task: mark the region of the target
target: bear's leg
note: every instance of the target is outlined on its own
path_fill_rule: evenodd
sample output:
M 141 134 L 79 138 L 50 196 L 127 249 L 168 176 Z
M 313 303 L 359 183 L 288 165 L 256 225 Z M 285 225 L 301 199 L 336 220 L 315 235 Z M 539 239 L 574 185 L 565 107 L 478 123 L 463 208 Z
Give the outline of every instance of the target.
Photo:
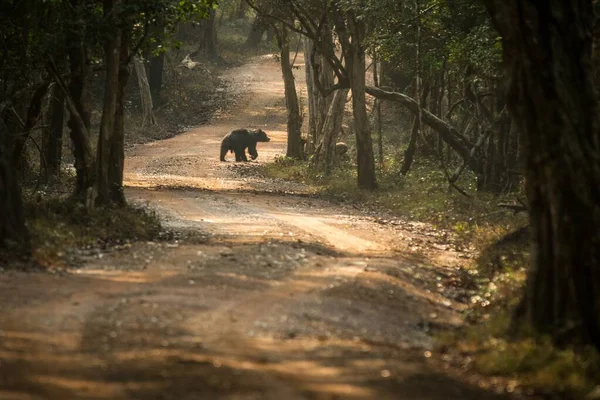
M 234 149 L 236 162 L 244 161 L 246 157 L 245 154 L 245 149 L 236 148 Z
M 258 157 L 258 155 L 256 147 L 256 143 L 255 143 L 248 145 L 248 151 L 251 156 L 251 159 L 254 160 Z
M 226 147 L 222 145 L 220 151 L 220 161 L 224 162 L 225 160 L 226 162 L 225 157 L 229 149 Z

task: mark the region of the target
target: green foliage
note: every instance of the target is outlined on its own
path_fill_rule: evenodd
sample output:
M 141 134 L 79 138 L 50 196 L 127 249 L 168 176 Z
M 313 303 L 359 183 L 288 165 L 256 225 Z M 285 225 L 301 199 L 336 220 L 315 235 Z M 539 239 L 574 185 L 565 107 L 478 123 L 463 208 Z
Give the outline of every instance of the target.
M 509 314 L 501 310 L 485 323 L 469 327 L 456 333 L 440 337 L 438 347 L 442 352 L 450 351 L 446 358 L 450 359 L 454 356 L 472 358 L 472 368 L 481 374 L 503 378 L 510 392 L 518 388 L 525 389 L 532 389 L 539 393 L 562 394 L 561 398 L 574 399 L 582 399 L 600 383 L 600 354 L 590 348 L 584 349 L 556 348 L 547 337 L 511 340 L 506 339 L 511 319 Z
M 310 169 L 308 163 L 283 157 L 261 167 L 262 173 L 271 178 L 297 181 L 312 185 L 317 192 L 323 196 L 341 201 L 364 202 L 368 205 L 384 209 L 411 219 L 435 224 L 441 227 L 452 229 L 466 240 L 471 240 L 490 227 L 501 226 L 504 233 L 523 223 L 522 218 L 513 218 L 509 211 L 498 213 L 497 207 L 498 197 L 487 193 L 477 193 L 472 185 L 473 178 L 466 174 L 458 184 L 467 188 L 473 197 L 468 198 L 449 188 L 445 176 L 436 164 L 425 160 L 417 160 L 406 177 L 399 174 L 401 164 L 397 158 L 391 156 L 386 159 L 385 168 L 379 168 L 378 175 L 380 189 L 375 192 L 356 190 L 356 171 L 351 164 L 341 164 L 328 176 Z
M 266 164 L 261 167 L 263 173 L 268 176 L 275 179 L 292 180 L 299 181 L 303 183 L 306 183 L 310 176 L 311 181 L 316 181 L 316 176 L 311 174 L 306 163 L 292 158 L 282 156 L 276 158 L 273 163 Z
M 370 2 L 362 10 L 372 27 L 367 42 L 372 50 L 376 52 L 387 63 L 389 68 L 407 77 L 416 76 L 417 27 L 419 22 L 422 28 L 420 47 L 422 69 L 424 76 L 437 76 L 438 72 L 445 68 L 457 81 L 461 80 L 466 68 L 470 69 L 474 74 L 489 77 L 498 77 L 501 52 L 496 35 L 490 23 L 486 10 L 480 2 L 453 2 L 442 0 L 424 0 L 419 3 L 421 12 L 418 17 L 414 2 L 402 2 L 391 0 L 379 0 Z

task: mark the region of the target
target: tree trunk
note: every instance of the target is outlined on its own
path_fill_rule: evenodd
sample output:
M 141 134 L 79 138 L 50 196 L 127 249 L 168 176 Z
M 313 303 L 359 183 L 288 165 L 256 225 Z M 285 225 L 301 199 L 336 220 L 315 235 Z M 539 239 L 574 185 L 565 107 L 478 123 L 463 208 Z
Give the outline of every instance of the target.
M 274 39 L 276 34 L 275 33 L 274 29 L 270 28 L 269 27 L 266 31 L 266 43 L 269 44 L 273 43 L 273 39 Z
M 197 51 L 198 53 L 202 54 L 207 57 L 212 58 L 218 58 L 217 42 L 216 23 L 215 25 L 216 10 L 212 9 L 210 12 L 209 17 L 202 20 L 199 25 L 200 33 L 199 45 Z
M 597 93 L 600 93 L 600 1 L 594 1 L 594 16 L 595 16 L 593 28 L 593 48 L 592 53 L 593 75 L 594 83 Z
M 290 58 L 289 36 L 287 30 L 284 26 L 272 28 L 276 31 L 277 42 L 280 49 L 280 61 L 284 83 L 286 104 L 287 116 L 287 146 L 286 157 L 297 159 L 304 159 L 301 137 L 301 130 L 302 122 L 299 107 L 294 76 Z
M 510 78 L 508 104 L 521 131 L 533 245 L 533 257 L 521 310 L 517 315 L 516 323 L 525 322 L 541 333 L 549 335 L 559 344 L 565 341 L 593 344 L 600 350 L 600 160 L 600 136 L 596 122 L 597 98 L 594 88 L 591 62 L 593 11 L 592 0 L 563 1 L 553 0 L 542 2 L 531 0 L 486 0 L 487 5 L 496 27 L 503 38 L 504 56 Z
M 6 151 L 7 143 L 0 143 L 0 248 L 15 250 L 26 254 L 30 252 L 30 239 L 28 231 L 25 225 L 25 221 L 20 188 L 18 182 L 17 173 L 12 163 L 8 152 Z M 8 139 L 0 137 L 0 139 L 5 141 Z
M 323 129 L 330 106 L 333 102 L 334 94 L 329 94 L 328 96 L 324 96 L 321 92 L 317 90 L 316 99 L 317 137 L 316 144 L 324 134 Z M 318 74 L 313 74 L 313 79 L 318 79 L 324 88 L 328 88 L 334 86 L 334 72 L 331 66 L 325 60 L 323 56 L 315 53 L 314 55 L 316 64 L 318 68 Z M 327 32 L 322 41 L 321 46 L 328 46 L 330 52 L 335 52 L 335 47 L 331 31 L 328 27 L 323 28 Z
M 25 170 L 23 165 L 25 161 L 24 152 L 27 139 L 31 131 L 36 124 L 41 111 L 43 99 L 47 92 L 49 85 L 48 83 L 44 83 L 39 85 L 34 92 L 29 104 L 25 120 L 25 124 L 21 127 L 22 132 L 16 136 L 14 143 L 12 158 L 12 162 L 15 167 L 22 172 Z
M 338 134 L 341 130 L 343 121 L 345 104 L 349 89 L 341 89 L 334 92 L 333 99 L 331 103 L 322 128 L 322 138 L 315 152 L 311 167 L 320 169 L 324 171 L 326 175 L 329 175 L 333 169 L 335 158 L 335 146 Z
M 116 99 L 115 122 L 112 140 L 111 139 L 110 156 L 108 175 L 109 179 L 110 201 L 114 204 L 121 206 L 126 204 L 123 188 L 124 154 L 124 122 L 125 118 L 124 111 L 124 106 L 126 99 L 126 86 L 131 73 L 129 62 L 130 56 L 129 44 L 130 40 L 129 36 L 124 34 L 120 46 L 119 69 L 117 94 Z M 145 70 L 140 61 L 141 71 Z
M 413 123 L 410 140 L 407 148 L 404 153 L 404 158 L 402 166 L 400 172 L 402 175 L 406 175 L 410 169 L 412 165 L 416 151 L 419 131 L 420 127 L 419 116 L 414 116 Z M 422 89 L 422 93 L 420 99 L 421 108 L 424 108 L 427 101 L 430 89 L 429 81 L 425 81 Z
M 351 35 L 350 45 L 346 47 L 346 63 L 349 74 L 352 97 L 353 112 L 357 151 L 358 186 L 363 189 L 376 189 L 377 185 L 372 141 L 367 112 L 366 107 L 366 99 L 365 92 L 366 84 L 365 80 L 366 76 L 365 51 L 362 44 L 362 37 L 365 31 L 364 22 L 356 18 L 352 13 L 348 13 L 348 22 Z
M 262 40 L 263 35 L 267 27 L 267 25 L 259 13 L 255 19 L 253 23 L 250 31 L 246 41 L 243 47 L 248 48 L 255 48 L 259 45 Z
M 380 166 L 383 167 L 384 166 L 383 145 L 383 129 L 382 125 L 381 102 L 379 99 L 375 99 L 375 123 L 377 135 L 378 157 Z M 379 71 L 378 65 L 379 61 L 377 56 L 373 56 L 373 79 L 375 88 L 380 86 Z
M 316 97 L 318 94 L 314 84 L 314 71 L 310 59 L 310 55 L 313 50 L 312 40 L 306 37 L 304 39 L 304 49 L 305 69 L 307 92 L 308 114 L 308 128 L 306 152 L 313 155 L 317 141 L 317 110 Z
M 309 140 L 307 148 L 309 153 L 315 153 L 317 145 L 323 140 L 324 132 L 324 125 L 334 97 L 334 93 L 325 96 L 318 90 L 317 79 L 323 88 L 329 88 L 333 86 L 334 82 L 334 74 L 332 68 L 325 61 L 321 55 L 315 51 L 313 42 L 307 38 L 305 54 L 307 77 L 307 88 L 311 91 L 312 95 L 309 92 Z M 330 46 L 333 52 L 333 40 L 329 33 L 322 41 L 321 46 Z M 343 113 L 343 107 L 341 112 Z
M 246 0 L 240 0 L 236 11 L 234 14 L 235 19 L 244 19 L 249 8 L 248 4 Z
M 163 75 L 165 54 L 166 53 L 162 52 L 158 55 L 150 58 L 150 62 L 148 74 L 148 81 L 152 98 L 153 105 L 161 105 L 161 100 L 160 96 L 162 88 L 163 82 Z
M 444 99 L 446 95 L 446 72 L 447 62 L 445 58 L 439 75 L 439 87 L 437 107 L 436 108 L 438 113 L 435 115 L 441 118 L 444 114 Z M 440 134 L 436 132 L 437 138 L 437 146 L 438 154 L 443 158 L 444 144 L 443 140 Z
M 106 69 L 104 102 L 100 126 L 100 132 L 98 140 L 97 153 L 97 165 L 96 198 L 94 202 L 95 205 L 106 205 L 110 203 L 111 199 L 111 191 L 109 175 L 109 170 L 111 161 L 110 157 L 112 142 L 115 138 L 114 133 L 119 87 L 120 52 L 121 48 L 122 32 L 120 28 L 115 28 L 112 36 L 105 40 L 104 47 Z M 105 16 L 109 16 L 115 12 L 115 8 L 119 5 L 120 0 L 105 0 Z
M 91 78 L 88 52 L 82 40 L 83 34 L 83 27 L 77 25 L 75 30 L 69 31 L 66 39 L 69 49 L 70 79 L 68 89 L 68 97 L 65 92 L 67 106 L 70 116 L 68 123 L 70 137 L 72 141 L 75 160 L 76 178 L 76 186 L 74 192 L 74 198 L 85 199 L 89 189 L 94 186 L 95 178 L 95 169 L 89 132 L 91 121 L 92 100 L 91 91 Z M 63 86 L 59 71 L 55 71 L 55 82 Z
M 146 71 L 143 62 L 139 57 L 135 56 L 133 59 L 139 89 L 143 115 L 141 126 L 144 127 L 148 123 L 151 125 L 157 125 L 153 110 L 153 104 L 150 86 L 146 75 Z M 123 73 L 121 71 L 120 76 L 120 80 Z M 126 66 L 128 72 L 130 67 Z
M 62 142 L 65 105 L 65 94 L 58 84 L 55 84 L 52 91 L 48 113 L 49 126 L 44 131 L 42 145 L 46 171 L 49 176 L 54 177 L 59 175 L 62 156 Z

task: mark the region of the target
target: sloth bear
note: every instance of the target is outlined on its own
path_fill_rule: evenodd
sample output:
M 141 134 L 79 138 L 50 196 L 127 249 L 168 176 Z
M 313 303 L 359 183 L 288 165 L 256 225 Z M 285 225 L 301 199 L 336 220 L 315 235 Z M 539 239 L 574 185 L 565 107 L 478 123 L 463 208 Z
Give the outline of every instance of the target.
M 235 153 L 235 161 L 248 161 L 245 150 L 247 149 L 253 161 L 258 157 L 257 149 L 256 148 L 257 142 L 268 142 L 271 140 L 264 131 L 260 129 L 253 130 L 243 129 L 236 129 L 224 136 L 221 143 L 220 157 L 220 161 L 225 161 L 225 157 L 228 151 Z

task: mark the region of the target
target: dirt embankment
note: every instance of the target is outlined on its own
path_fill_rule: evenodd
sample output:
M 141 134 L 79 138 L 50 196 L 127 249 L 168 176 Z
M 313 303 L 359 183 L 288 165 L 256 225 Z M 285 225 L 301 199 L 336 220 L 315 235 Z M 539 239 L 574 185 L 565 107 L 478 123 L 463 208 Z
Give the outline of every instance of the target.
M 356 209 L 311 198 L 307 189 L 299 185 L 265 180 L 248 173 L 256 165 L 218 162 L 219 141 L 225 133 L 240 126 L 265 129 L 273 141 L 259 144 L 259 162 L 266 162 L 285 151 L 285 112 L 280 72 L 274 59 L 266 55 L 225 73 L 238 102 L 207 125 L 173 138 L 136 147 L 128 154 L 126 166 L 127 195 L 131 201 L 147 203 L 158 211 L 173 230 L 201 232 L 196 242 L 140 243 L 96 256 L 75 272 L 63 275 L 13 273 L 0 275 L 0 398 L 5 399 L 359 399 L 487 399 L 504 398 L 452 376 L 429 361 L 433 330 L 458 326 L 465 299 L 459 272 L 465 254 L 453 248 L 444 235 L 424 225 L 401 222 L 389 225 Z M 302 85 L 303 71 L 297 71 L 297 82 Z

